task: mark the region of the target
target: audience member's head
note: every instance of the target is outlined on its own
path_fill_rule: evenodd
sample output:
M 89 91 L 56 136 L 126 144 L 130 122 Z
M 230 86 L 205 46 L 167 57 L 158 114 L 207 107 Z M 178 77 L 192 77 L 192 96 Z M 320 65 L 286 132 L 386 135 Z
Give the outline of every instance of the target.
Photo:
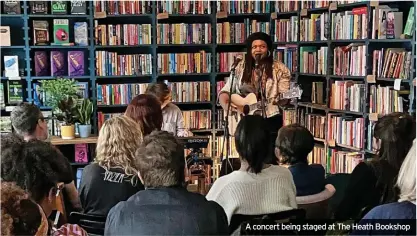
M 107 170 L 114 168 L 119 168 L 123 169 L 126 175 L 131 177 L 132 184 L 136 185 L 138 171 L 135 166 L 135 153 L 143 139 L 142 132 L 138 123 L 126 116 L 116 116 L 105 121 L 99 133 L 96 150 L 96 155 L 95 162 Z
M 147 94 L 142 94 L 135 97 L 130 103 L 125 111 L 125 115 L 131 118 L 139 124 L 143 132 L 144 137 L 149 134 L 155 130 L 161 130 L 163 119 L 161 107 L 161 104 L 155 96 Z
M 379 145 L 378 155 L 380 159 L 385 160 L 393 167 L 398 171 L 400 168 L 404 159 L 411 147 L 414 140 L 416 136 L 416 132 L 415 121 L 410 115 L 403 113 L 393 113 L 380 118 L 376 123 L 374 129 L 374 135 Z
M 37 140 L 33 140 L 26 142 L 24 140 L 10 136 L 2 137 L 1 148 L 1 179 L 4 181 L 14 182 L 20 187 L 29 193 L 32 199 L 41 206 L 47 216 L 55 209 L 56 196 L 57 192 L 63 188 L 64 184 L 63 177 L 71 174 L 66 165 L 62 162 L 62 158 L 57 158 L 61 153 L 49 143 Z
M 136 160 L 137 166 L 141 180 L 145 187 L 158 187 L 181 186 L 185 180 L 184 172 L 185 164 L 183 147 L 173 135 L 165 131 L 154 131 L 149 135 L 144 137 L 142 144 L 136 153 Z
M 297 124 L 291 124 L 283 127 L 279 130 L 277 138 L 275 142 L 275 154 L 281 164 L 286 164 L 293 165 L 299 163 L 304 163 L 308 164 L 307 158 L 309 154 L 314 148 L 314 138 L 310 131 L 304 127 Z
M 161 104 L 161 108 L 163 109 L 171 100 L 171 93 L 169 88 L 167 85 L 167 84 L 161 82 L 159 83 L 155 83 L 148 86 L 146 90 L 146 94 L 154 95 L 154 96 L 158 98 Z
M 416 140 L 414 140 L 413 144 L 404 161 L 400 169 L 397 181 L 397 185 L 400 191 L 399 200 L 400 202 L 405 201 L 409 201 L 416 202 Z
M 38 205 L 30 199 L 28 194 L 14 183 L 10 182 L 2 181 L 0 185 L 1 199 L 1 235 L 11 236 L 12 235 L 47 235 L 48 228 L 47 219 Z
M 44 140 L 48 138 L 48 130 L 47 123 L 42 113 L 39 108 L 35 105 L 27 103 L 22 103 L 15 107 L 11 113 L 11 121 L 15 132 L 26 140 L 38 139 L 39 140 Z
M 243 166 L 245 161 L 248 165 L 247 171 L 253 172 L 257 174 L 261 172 L 265 164 L 267 164 L 271 156 L 270 140 L 271 138 L 270 131 L 268 128 L 267 122 L 260 116 L 244 116 L 241 120 L 237 126 L 235 133 L 235 143 L 237 151 L 242 161 Z

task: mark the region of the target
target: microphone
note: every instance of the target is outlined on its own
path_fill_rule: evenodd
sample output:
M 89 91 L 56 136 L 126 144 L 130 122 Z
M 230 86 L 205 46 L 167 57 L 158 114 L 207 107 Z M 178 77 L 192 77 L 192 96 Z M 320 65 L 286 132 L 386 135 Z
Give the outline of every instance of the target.
M 261 59 L 262 54 L 256 54 L 255 57 L 255 66 L 258 67 L 260 59 Z
M 232 65 L 230 70 L 233 71 L 234 71 L 236 67 L 239 63 L 241 60 L 242 62 L 242 57 L 243 56 L 239 55 L 235 57 L 234 60 L 234 61 Z

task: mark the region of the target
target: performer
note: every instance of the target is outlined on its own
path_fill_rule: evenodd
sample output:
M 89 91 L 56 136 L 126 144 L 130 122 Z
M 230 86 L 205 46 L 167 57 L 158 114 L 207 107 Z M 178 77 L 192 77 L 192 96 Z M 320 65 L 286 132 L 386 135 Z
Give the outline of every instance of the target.
M 273 104 L 278 105 L 285 105 L 289 100 L 279 100 L 279 95 L 289 90 L 290 85 L 291 73 L 289 69 L 282 63 L 273 59 L 273 48 L 271 36 L 262 32 L 257 32 L 250 35 L 246 40 L 247 48 L 247 52 L 244 58 L 237 65 L 235 71 L 235 77 L 233 87 L 231 84 L 231 78 L 229 78 L 227 82 L 220 92 L 219 95 L 219 101 L 222 107 L 226 112 L 230 98 L 229 96 L 230 86 L 232 86 L 232 94 L 237 94 L 245 97 L 250 91 L 257 95 L 259 101 L 261 98 L 261 89 L 263 89 L 264 101 L 274 100 Z M 272 139 L 270 140 L 275 140 L 279 129 L 282 125 L 282 115 L 278 114 L 267 119 L 270 124 Z M 262 83 L 261 84 L 258 77 L 262 74 Z M 259 64 L 256 69 L 255 64 Z M 271 148 L 273 147 L 273 143 L 271 143 Z M 257 58 L 260 61 L 256 62 Z

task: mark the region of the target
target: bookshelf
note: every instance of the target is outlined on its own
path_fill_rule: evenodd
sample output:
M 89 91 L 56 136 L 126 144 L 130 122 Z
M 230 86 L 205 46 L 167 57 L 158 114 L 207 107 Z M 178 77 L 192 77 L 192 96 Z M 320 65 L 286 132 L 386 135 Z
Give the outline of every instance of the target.
M 157 2 L 151 2 L 146 12 L 142 14 L 136 13 L 129 15 L 96 12 L 92 1 L 87 1 L 87 15 L 45 15 L 31 14 L 29 1 L 22 1 L 21 6 L 21 14 L 13 15 L 1 14 L 2 25 L 10 25 L 12 29 L 11 39 L 22 38 L 20 42 L 14 40 L 11 47 L 1 47 L 2 55 L 19 55 L 19 66 L 22 70 L 21 77 L 23 84 L 23 99 L 28 102 L 33 102 L 33 83 L 40 80 L 55 78 L 51 76 L 33 76 L 33 50 L 69 50 L 68 46 L 33 46 L 32 21 L 41 19 L 48 21 L 51 27 L 54 18 L 67 19 L 71 22 L 85 21 L 88 25 L 88 46 L 74 46 L 73 49 L 85 51 L 87 71 L 84 76 L 69 77 L 81 81 L 88 81 L 90 98 L 94 105 L 94 114 L 102 113 L 122 113 L 127 105 L 97 105 L 97 87 L 101 85 L 117 84 L 149 83 L 158 81 L 179 82 L 210 82 L 210 100 L 201 102 L 183 102 L 177 103 L 182 110 L 211 110 L 211 127 L 192 131 L 197 134 L 211 136 L 213 140 L 222 135 L 218 118 L 221 109 L 217 104 L 217 82 L 224 80 L 230 73 L 218 71 L 218 53 L 245 52 L 244 37 L 236 42 L 218 43 L 218 24 L 226 23 L 233 24 L 256 21 L 256 27 L 270 33 L 275 47 L 294 47 L 297 51 L 297 57 L 293 58 L 297 63 L 292 73 L 294 81 L 302 85 L 304 89 L 304 96 L 292 107 L 296 111 L 303 108 L 308 114 L 318 114 L 326 117 L 326 123 L 328 114 L 336 113 L 343 117 L 364 118 L 362 148 L 335 143 L 326 137 L 314 139 L 325 148 L 358 152 L 368 157 L 372 150 L 367 150 L 369 118 L 375 120 L 375 114 L 369 112 L 369 96 L 370 86 L 375 85 L 394 86 L 394 79 L 379 77 L 369 77 L 372 73 L 372 59 L 374 50 L 401 47 L 411 51 L 413 56 L 408 78 L 400 81 L 409 93 L 406 97 L 411 103 L 406 112 L 415 115 L 415 88 L 412 83 L 415 76 L 415 32 L 411 38 L 381 39 L 372 39 L 372 11 L 379 5 L 398 6 L 397 2 L 364 1 L 337 5 L 337 1 L 329 1 L 322 6 L 315 7 L 314 5 L 304 6 L 299 2 L 290 6 L 291 2 L 271 1 L 267 12 L 245 13 L 240 14 L 233 10 L 228 11 L 220 8 L 217 1 L 209 2 L 210 12 L 206 11 L 196 14 L 162 13 Z M 366 8 L 367 14 L 365 19 L 368 37 L 355 39 L 333 39 L 330 34 L 326 39 L 320 37 L 310 41 L 300 41 L 301 20 L 325 14 L 329 15 L 327 30 L 331 31 L 331 14 L 352 10 L 361 7 Z M 136 75 L 102 75 L 98 76 L 96 69 L 96 51 L 107 51 L 122 54 L 150 54 L 151 73 Z M 98 25 L 121 24 L 149 24 L 151 28 L 151 39 L 149 44 L 131 45 L 96 45 L 95 28 L 96 21 Z M 207 24 L 211 33 L 207 42 L 191 44 L 164 44 L 157 41 L 157 24 Z M 184 53 L 197 53 L 204 51 L 210 61 L 204 73 L 159 73 L 158 60 L 161 54 Z M 365 71 L 359 75 L 337 75 L 333 73 L 334 48 L 347 46 L 353 43 L 365 45 Z M 365 94 L 359 111 L 349 111 L 331 108 L 331 86 L 336 81 L 352 81 L 364 84 Z M 327 48 L 324 70 L 320 74 L 300 73 L 300 48 Z M 275 20 L 298 20 L 296 40 L 289 42 L 274 40 Z M 323 82 L 323 104 L 312 104 L 311 99 L 311 82 Z M 405 27 L 410 6 L 416 7 L 414 2 L 402 2 L 399 10 L 403 12 L 403 22 Z M 98 135 L 98 115 L 93 117 L 93 133 Z M 215 151 L 218 144 L 213 142 L 211 148 L 213 157 L 217 156 Z M 2 72 L 1 83 L 6 85 L 8 80 Z M 8 115 L 8 111 L 1 109 L 1 115 Z M 45 111 L 49 107 L 40 107 Z M 327 124 L 324 129 L 327 135 Z

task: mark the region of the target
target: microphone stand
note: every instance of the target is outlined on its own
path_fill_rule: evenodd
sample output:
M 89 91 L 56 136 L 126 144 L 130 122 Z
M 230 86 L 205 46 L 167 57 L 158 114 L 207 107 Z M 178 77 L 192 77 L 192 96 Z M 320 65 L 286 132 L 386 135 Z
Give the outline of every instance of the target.
M 228 166 L 230 165 L 231 169 L 232 167 L 232 166 L 229 159 L 230 146 L 230 142 L 229 123 L 229 118 L 231 107 L 231 97 L 233 89 L 234 82 L 235 76 L 235 68 L 231 68 L 231 83 L 229 91 L 229 100 L 226 112 L 226 114 L 224 122 L 224 134 L 225 140 L 223 140 L 223 144 L 220 159 L 221 157 L 221 161 L 223 161 L 223 155 L 226 144 L 226 152 L 225 156 L 226 162 L 225 171 L 225 175 L 229 174 L 228 173 Z
M 260 66 L 258 65 L 256 65 L 256 67 L 258 71 L 258 89 L 261 90 L 257 92 L 260 93 L 261 97 L 261 106 L 262 116 L 265 120 L 266 116 L 265 103 L 264 97 L 263 80 L 263 75 L 264 65 L 262 68 L 259 73 Z

